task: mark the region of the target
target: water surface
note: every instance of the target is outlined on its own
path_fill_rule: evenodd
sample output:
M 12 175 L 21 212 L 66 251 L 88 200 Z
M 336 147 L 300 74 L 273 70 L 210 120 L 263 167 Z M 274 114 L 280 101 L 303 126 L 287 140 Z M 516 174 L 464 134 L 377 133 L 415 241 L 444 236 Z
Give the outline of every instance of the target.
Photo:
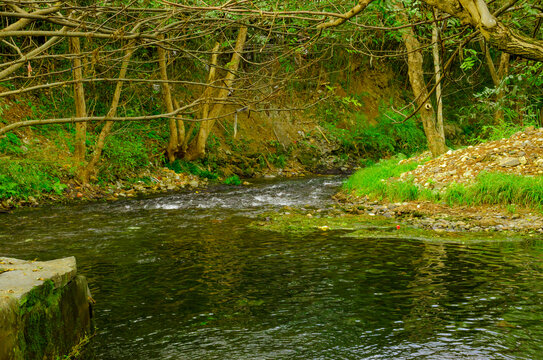
M 332 204 L 329 199 L 341 182 L 339 178 L 316 178 L 257 183 L 249 187 L 218 187 L 203 191 L 116 202 L 52 207 L 0 216 L 0 255 L 43 260 L 76 255 L 80 272 L 88 277 L 96 306 L 97 333 L 87 353 L 90 359 L 525 359 L 543 359 L 543 238 L 521 241 L 478 242 L 469 244 L 386 239 L 355 239 L 343 237 L 343 232 L 322 232 L 306 235 L 287 235 L 246 227 L 262 211 L 288 211 L 288 207 L 322 208 Z

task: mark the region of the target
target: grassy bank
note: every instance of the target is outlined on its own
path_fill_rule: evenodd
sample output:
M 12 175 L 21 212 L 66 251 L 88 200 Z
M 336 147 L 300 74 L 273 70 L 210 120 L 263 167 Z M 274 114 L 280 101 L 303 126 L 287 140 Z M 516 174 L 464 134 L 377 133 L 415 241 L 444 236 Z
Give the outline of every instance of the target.
M 402 181 L 397 179 L 400 174 L 414 169 L 421 164 L 416 162 L 399 164 L 397 158 L 382 161 L 372 166 L 360 170 L 351 176 L 344 185 L 344 190 L 359 196 L 367 195 L 371 199 L 396 202 L 423 200 L 445 203 L 449 205 L 468 205 L 472 206 L 483 205 L 499 205 L 505 207 L 511 212 L 515 211 L 516 206 L 527 207 L 543 212 L 543 178 L 491 172 L 484 172 L 480 174 L 469 184 L 452 183 L 441 191 L 425 189 L 415 185 L 412 178 Z

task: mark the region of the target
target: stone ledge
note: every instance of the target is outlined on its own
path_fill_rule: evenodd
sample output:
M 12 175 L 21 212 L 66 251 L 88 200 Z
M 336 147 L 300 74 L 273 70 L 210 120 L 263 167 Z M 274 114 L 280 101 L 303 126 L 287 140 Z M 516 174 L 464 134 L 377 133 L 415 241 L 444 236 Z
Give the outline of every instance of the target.
M 68 354 L 72 348 L 93 332 L 92 312 L 90 292 L 85 277 L 77 275 L 76 261 L 74 257 L 42 262 L 0 257 L 0 360 L 37 359 L 56 359 Z
M 48 261 L 28 261 L 4 257 L 0 257 L 0 298 L 8 296 L 20 300 L 22 296 L 35 287 L 43 285 L 45 280 L 52 280 L 56 289 L 63 287 L 74 278 L 77 272 L 76 261 L 74 256 L 61 259 Z

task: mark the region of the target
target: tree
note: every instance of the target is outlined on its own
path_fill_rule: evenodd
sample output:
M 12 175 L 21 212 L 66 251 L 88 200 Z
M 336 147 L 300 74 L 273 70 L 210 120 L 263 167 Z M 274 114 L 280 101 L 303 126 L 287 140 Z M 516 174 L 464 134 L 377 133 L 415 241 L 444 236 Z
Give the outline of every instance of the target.
M 2 92 L 0 97 L 75 85 L 76 116 L 23 121 L 0 128 L 0 134 L 24 126 L 59 123 L 80 124 L 105 121 L 106 132 L 100 134 L 89 163 L 95 165 L 114 122 L 147 120 L 161 118 L 167 120 L 170 138 L 166 151 L 169 162 L 181 157 L 190 160 L 202 157 L 205 153 L 205 144 L 217 120 L 236 114 L 239 109 L 259 110 L 268 105 L 276 90 L 262 90 L 246 79 L 268 76 L 266 72 L 272 64 L 294 57 L 302 68 L 302 53 L 310 53 L 329 46 L 333 40 L 347 45 L 350 40 L 340 39 L 360 32 L 360 28 L 376 26 L 364 22 L 365 16 L 373 12 L 385 17 L 395 5 L 422 12 L 419 20 L 403 14 L 402 24 L 386 27 L 377 26 L 378 30 L 400 31 L 407 52 L 389 52 L 386 56 L 407 56 L 411 83 L 417 110 L 420 114 L 432 153 L 436 155 L 445 151 L 443 132 L 431 101 L 432 92 L 440 86 L 457 51 L 447 59 L 440 59 L 446 65 L 438 71 L 439 60 L 435 54 L 435 73 L 439 78 L 431 90 L 427 84 L 433 81 L 424 78 L 422 69 L 424 50 L 428 44 L 414 29 L 413 21 L 423 24 L 433 24 L 433 9 L 439 9 L 443 22 L 452 16 L 461 21 L 466 27 L 457 26 L 462 41 L 455 41 L 456 46 L 481 34 L 489 45 L 506 53 L 543 62 L 543 41 L 536 35 L 541 23 L 541 17 L 535 22 L 532 36 L 522 35 L 512 24 L 501 18 L 518 1 L 510 1 L 491 10 L 483 0 L 424 0 L 425 8 L 409 1 L 361 0 L 353 7 L 350 1 L 337 0 L 332 3 L 291 1 L 271 4 L 248 2 L 212 1 L 203 6 L 196 1 L 151 3 L 147 8 L 132 7 L 119 0 L 97 8 L 81 6 L 75 8 L 63 3 L 48 7 L 29 2 L 19 6 L 10 3 L 1 5 L 5 18 L 14 20 L 0 31 L 7 57 L 0 70 L 0 81 L 17 81 L 21 80 L 21 68 L 30 61 L 39 60 L 62 65 L 61 57 L 57 53 L 68 37 L 73 46 L 71 53 L 66 55 L 74 63 L 69 68 L 39 74 L 42 79 L 48 79 L 38 85 L 24 84 L 18 89 Z M 151 114 L 116 116 L 121 88 L 125 82 L 146 86 L 150 82 L 160 87 L 165 110 Z M 96 115 L 93 108 L 87 106 L 83 86 L 87 88 L 110 83 L 118 85 L 111 97 L 109 110 Z M 189 74 L 181 74 L 175 63 L 191 63 L 200 68 L 207 66 L 208 78 L 197 81 Z M 158 68 L 128 79 L 124 75 L 130 65 L 153 67 L 158 61 Z M 281 87 L 295 76 L 294 72 L 280 79 L 275 73 L 267 88 Z M 85 156 L 83 130 L 78 130 L 77 158 Z M 188 86 L 193 95 L 182 100 L 175 91 Z M 87 66 L 101 69 L 96 76 L 85 75 L 81 70 Z M 134 62 L 130 57 L 140 48 L 142 56 Z M 85 39 L 85 49 L 81 50 L 77 44 L 80 38 Z M 35 21 L 40 21 L 34 28 L 27 27 Z M 89 166 L 85 178 L 93 171 Z M 191 135 L 198 128 L 196 136 Z
M 443 125 L 439 126 L 436 116 L 436 112 L 431 102 L 424 77 L 423 66 L 423 57 L 421 49 L 421 45 L 417 39 L 414 31 L 412 27 L 408 27 L 401 30 L 403 39 L 407 50 L 408 66 L 408 74 L 411 85 L 417 106 L 421 109 L 420 114 L 425 134 L 426 134 L 429 149 L 434 157 L 446 152 L 447 148 L 445 144 L 445 139 L 443 129 Z M 399 1 L 395 5 L 398 11 L 397 14 L 404 23 L 408 23 L 407 15 L 403 6 Z

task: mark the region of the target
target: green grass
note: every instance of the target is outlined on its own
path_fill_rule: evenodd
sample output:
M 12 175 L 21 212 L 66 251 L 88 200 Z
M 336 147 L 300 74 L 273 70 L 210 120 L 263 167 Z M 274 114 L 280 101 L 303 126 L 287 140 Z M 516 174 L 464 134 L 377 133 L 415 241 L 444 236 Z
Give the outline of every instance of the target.
M 479 175 L 474 184 L 468 186 L 457 184 L 448 188 L 442 197 L 448 204 L 477 205 L 489 204 L 490 205 L 503 205 L 512 210 L 511 205 L 516 205 L 533 208 L 543 212 L 543 177 L 538 176 L 534 177 L 522 176 L 510 174 L 484 172 Z
M 359 170 L 348 179 L 344 185 L 344 190 L 351 192 L 351 191 L 360 196 L 366 195 L 372 198 L 381 200 L 386 199 L 392 201 L 407 201 L 414 200 L 420 197 L 422 191 L 411 181 L 386 181 L 392 177 L 398 177 L 403 173 L 415 169 L 420 163 L 410 163 L 398 164 L 399 158 L 393 158 L 388 160 L 383 160 L 372 166 Z
M 396 179 L 402 173 L 415 169 L 420 164 L 416 163 L 398 164 L 398 158 L 386 160 L 382 161 L 373 166 L 359 170 L 348 179 L 344 185 L 344 190 L 360 196 L 366 195 L 372 199 L 394 201 L 428 200 L 435 202 L 443 202 L 449 205 L 502 205 L 512 212 L 516 211 L 516 206 L 521 206 L 543 211 L 543 176 L 531 177 L 500 173 L 483 172 L 470 184 L 464 184 L 452 183 L 442 192 L 433 191 L 416 186 L 411 178 L 400 182 Z

